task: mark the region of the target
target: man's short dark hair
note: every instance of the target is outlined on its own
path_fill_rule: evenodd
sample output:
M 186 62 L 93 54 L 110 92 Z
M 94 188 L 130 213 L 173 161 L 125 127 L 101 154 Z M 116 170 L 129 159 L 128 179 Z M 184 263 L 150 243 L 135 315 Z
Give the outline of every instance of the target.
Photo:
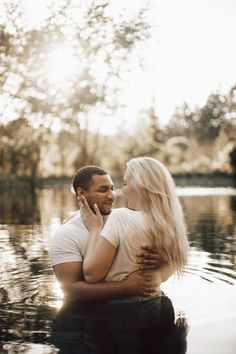
M 75 194 L 77 190 L 79 186 L 80 187 L 86 190 L 88 190 L 91 184 L 92 177 L 95 175 L 106 175 L 108 174 L 105 170 L 98 166 L 93 165 L 89 165 L 81 168 L 77 171 L 74 177 L 72 183 Z

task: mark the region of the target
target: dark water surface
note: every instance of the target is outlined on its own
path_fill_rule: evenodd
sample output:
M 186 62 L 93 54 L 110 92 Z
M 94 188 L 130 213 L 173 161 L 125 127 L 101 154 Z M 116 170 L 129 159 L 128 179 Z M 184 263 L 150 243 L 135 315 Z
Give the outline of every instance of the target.
M 74 197 L 69 190 L 69 186 L 55 190 L 49 189 L 40 190 L 34 196 L 26 193 L 1 195 L 0 205 L 0 353 L 58 353 L 72 353 L 78 344 L 81 320 L 72 309 L 63 307 L 58 311 L 62 304 L 62 294 L 51 269 L 48 252 L 52 234 L 61 223 L 77 206 Z M 148 324 L 146 334 L 150 344 L 155 337 L 155 345 L 160 348 L 160 338 L 166 338 L 169 344 L 174 329 L 179 323 L 178 334 L 182 328 L 187 344 L 187 354 L 236 354 L 236 261 L 235 257 L 236 245 L 236 190 L 232 188 L 184 188 L 178 190 L 185 212 L 190 244 L 190 257 L 183 278 L 177 280 L 173 277 L 163 284 L 163 290 L 167 295 L 160 306 L 161 317 L 155 318 L 155 326 Z M 95 308 L 92 312 L 99 321 L 99 333 L 94 342 L 103 336 L 108 344 L 107 326 L 113 330 L 115 323 L 112 319 L 111 313 L 104 308 L 103 314 L 96 314 Z M 135 315 L 127 312 L 119 319 L 118 337 L 117 342 L 125 344 L 124 354 L 128 353 L 128 344 L 131 337 L 133 343 L 137 337 L 132 338 L 129 331 L 129 340 L 124 339 L 124 329 Z M 168 327 L 165 323 L 166 332 L 161 332 L 163 318 L 169 318 Z M 87 323 L 89 329 L 88 333 L 93 333 L 94 319 Z M 123 205 L 124 201 L 118 197 L 117 206 Z M 185 328 L 182 323 L 189 325 L 187 338 Z M 161 353 L 176 353 L 169 348 Z M 88 353 L 80 348 L 74 353 Z M 101 349 L 96 353 L 105 353 L 105 349 Z M 105 317 L 109 312 L 110 319 Z M 156 333 L 163 333 L 159 337 Z M 63 343 L 67 345 L 63 350 Z

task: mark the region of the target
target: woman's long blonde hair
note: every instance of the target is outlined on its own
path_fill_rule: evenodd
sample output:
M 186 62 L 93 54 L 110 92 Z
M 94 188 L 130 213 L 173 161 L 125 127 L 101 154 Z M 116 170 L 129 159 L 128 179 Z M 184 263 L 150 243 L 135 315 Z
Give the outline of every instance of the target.
M 184 266 L 187 262 L 187 258 L 188 244 L 182 208 L 176 193 L 176 189 L 174 181 L 166 167 L 159 161 L 153 158 L 147 157 L 138 157 L 130 160 L 127 164 L 127 173 L 133 186 L 138 190 L 142 211 L 146 214 L 149 231 L 155 241 L 158 251 L 179 275 L 182 271 Z

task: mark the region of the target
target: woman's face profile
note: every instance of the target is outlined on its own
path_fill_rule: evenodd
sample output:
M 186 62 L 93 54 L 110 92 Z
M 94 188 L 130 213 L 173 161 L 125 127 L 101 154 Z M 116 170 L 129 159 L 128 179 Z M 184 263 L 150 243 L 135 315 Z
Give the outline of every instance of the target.
M 128 203 L 128 207 L 132 209 L 139 210 L 139 197 L 137 189 L 132 185 L 132 177 L 126 170 L 123 180 L 124 181 L 123 184 L 122 191 L 126 198 Z

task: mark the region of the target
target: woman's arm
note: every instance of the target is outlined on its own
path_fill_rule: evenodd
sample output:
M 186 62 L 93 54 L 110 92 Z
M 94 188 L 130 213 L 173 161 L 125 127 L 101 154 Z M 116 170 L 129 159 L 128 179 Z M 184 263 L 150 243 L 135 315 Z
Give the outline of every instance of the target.
M 81 196 L 80 203 L 80 208 L 82 219 L 90 232 L 90 236 L 86 251 L 86 254 L 84 259 L 83 268 L 84 276 L 87 282 L 94 283 L 101 281 L 107 274 L 112 264 L 118 249 L 100 234 L 104 221 L 96 204 L 94 206 L 95 214 L 89 206 L 85 198 Z M 157 278 L 162 282 L 167 280 L 173 273 L 173 269 L 168 265 L 157 251 L 157 249 L 149 246 L 141 246 L 142 250 L 137 256 L 137 262 L 142 270 L 155 270 Z
M 88 243 L 84 260 L 83 265 L 83 269 L 85 280 L 90 283 L 95 283 L 101 281 L 105 277 L 109 270 L 113 262 L 117 249 L 108 241 L 104 237 L 100 236 L 99 231 L 97 230 L 91 230 L 90 233 L 90 238 Z
M 127 279 L 119 282 L 105 282 L 93 284 L 90 284 L 84 281 L 82 269 L 82 262 L 68 262 L 53 266 L 54 272 L 64 294 L 64 299 L 68 300 L 79 301 L 77 302 L 86 301 L 109 300 L 129 296 L 149 296 L 154 294 L 156 288 L 159 284 L 154 273 L 151 277 L 149 272 L 142 271 L 136 271 L 129 275 Z
M 96 204 L 95 203 L 94 208 L 95 214 L 91 209 L 88 204 L 86 199 L 82 196 L 80 200 L 80 209 L 82 218 L 85 224 L 89 230 L 90 235 L 83 264 L 83 269 L 85 280 L 90 283 L 95 283 L 101 281 L 105 277 L 109 270 L 116 254 L 117 249 L 108 241 L 104 237 L 100 236 L 100 232 L 102 228 L 104 220 Z

